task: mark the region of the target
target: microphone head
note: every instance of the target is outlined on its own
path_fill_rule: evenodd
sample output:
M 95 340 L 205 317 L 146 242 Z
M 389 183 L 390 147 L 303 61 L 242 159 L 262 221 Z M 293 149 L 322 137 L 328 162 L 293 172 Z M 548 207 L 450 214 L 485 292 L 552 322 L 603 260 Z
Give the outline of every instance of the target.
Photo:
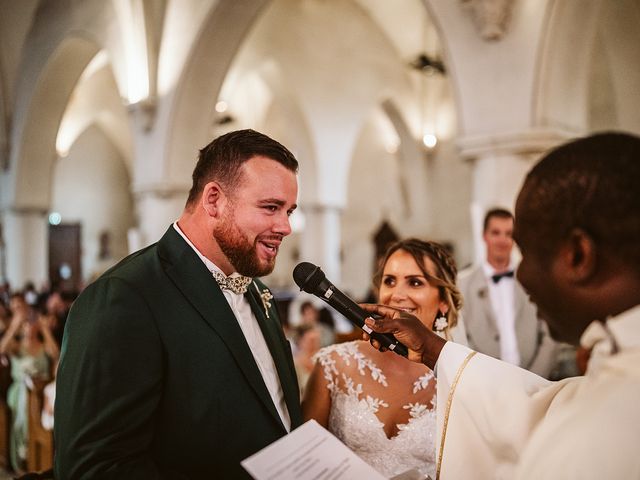
M 314 294 L 317 288 L 326 277 L 323 271 L 317 266 L 309 262 L 301 262 L 293 269 L 293 278 L 295 282 L 300 288 L 302 290 L 308 293 Z

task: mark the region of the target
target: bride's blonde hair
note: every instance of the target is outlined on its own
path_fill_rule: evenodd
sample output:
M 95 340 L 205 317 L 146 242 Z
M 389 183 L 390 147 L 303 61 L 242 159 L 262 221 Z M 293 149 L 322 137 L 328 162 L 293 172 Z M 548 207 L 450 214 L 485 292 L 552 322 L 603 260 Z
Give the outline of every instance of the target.
M 411 255 L 430 285 L 438 288 L 440 297 L 448 306 L 448 311 L 445 315 L 448 325 L 445 331 L 446 338 L 450 339 L 449 330 L 457 324 L 459 313 L 463 303 L 462 295 L 456 285 L 457 269 L 455 261 L 447 249 L 439 243 L 421 240 L 416 238 L 411 238 L 397 241 L 388 248 L 373 278 L 374 287 L 378 293 L 384 268 L 390 256 L 398 250 L 403 250 Z M 430 274 L 426 269 L 425 256 L 431 260 L 435 268 L 435 275 Z

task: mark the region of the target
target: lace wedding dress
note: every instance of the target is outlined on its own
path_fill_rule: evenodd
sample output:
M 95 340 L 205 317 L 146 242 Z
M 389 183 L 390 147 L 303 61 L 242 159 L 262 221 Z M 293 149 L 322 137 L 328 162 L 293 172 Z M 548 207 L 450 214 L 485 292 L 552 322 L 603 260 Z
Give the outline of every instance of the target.
M 428 403 L 419 401 L 431 396 L 430 392 L 434 392 L 435 382 L 432 372 L 427 369 L 423 375 L 411 380 L 405 393 L 396 385 L 390 385 L 385 374 L 365 352 L 371 348 L 366 342 L 355 341 L 333 345 L 319 351 L 315 356 L 322 367 L 332 401 L 328 425 L 330 431 L 364 460 L 385 476 L 390 477 L 414 469 L 435 478 L 435 448 L 436 426 L 435 396 Z M 397 433 L 389 438 L 385 432 L 383 424 L 376 414 L 383 409 L 392 408 L 399 402 L 394 396 L 402 399 L 402 409 L 408 410 L 408 421 L 397 425 Z

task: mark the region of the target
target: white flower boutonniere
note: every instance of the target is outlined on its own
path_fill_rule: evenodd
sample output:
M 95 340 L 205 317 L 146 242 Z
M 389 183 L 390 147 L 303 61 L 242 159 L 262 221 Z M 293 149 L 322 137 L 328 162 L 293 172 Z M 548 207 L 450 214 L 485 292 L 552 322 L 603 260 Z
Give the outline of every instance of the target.
M 273 298 L 273 296 L 269 290 L 265 288 L 261 293 L 260 291 L 260 298 L 261 298 L 266 317 L 269 318 L 269 310 L 271 307 L 271 301 Z

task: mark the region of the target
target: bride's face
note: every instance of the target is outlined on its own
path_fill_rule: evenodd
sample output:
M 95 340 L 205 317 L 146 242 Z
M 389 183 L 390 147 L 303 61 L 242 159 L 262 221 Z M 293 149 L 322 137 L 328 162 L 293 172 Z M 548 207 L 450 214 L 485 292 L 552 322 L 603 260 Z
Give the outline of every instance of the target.
M 421 322 L 431 329 L 438 310 L 445 314 L 448 309 L 446 303 L 441 301 L 437 287 L 430 285 L 412 255 L 403 250 L 397 250 L 388 259 L 384 267 L 379 292 L 379 299 L 380 303 L 405 310 L 419 318 Z M 424 263 L 428 273 L 435 276 L 435 269 L 433 263 L 428 257 L 424 257 Z

